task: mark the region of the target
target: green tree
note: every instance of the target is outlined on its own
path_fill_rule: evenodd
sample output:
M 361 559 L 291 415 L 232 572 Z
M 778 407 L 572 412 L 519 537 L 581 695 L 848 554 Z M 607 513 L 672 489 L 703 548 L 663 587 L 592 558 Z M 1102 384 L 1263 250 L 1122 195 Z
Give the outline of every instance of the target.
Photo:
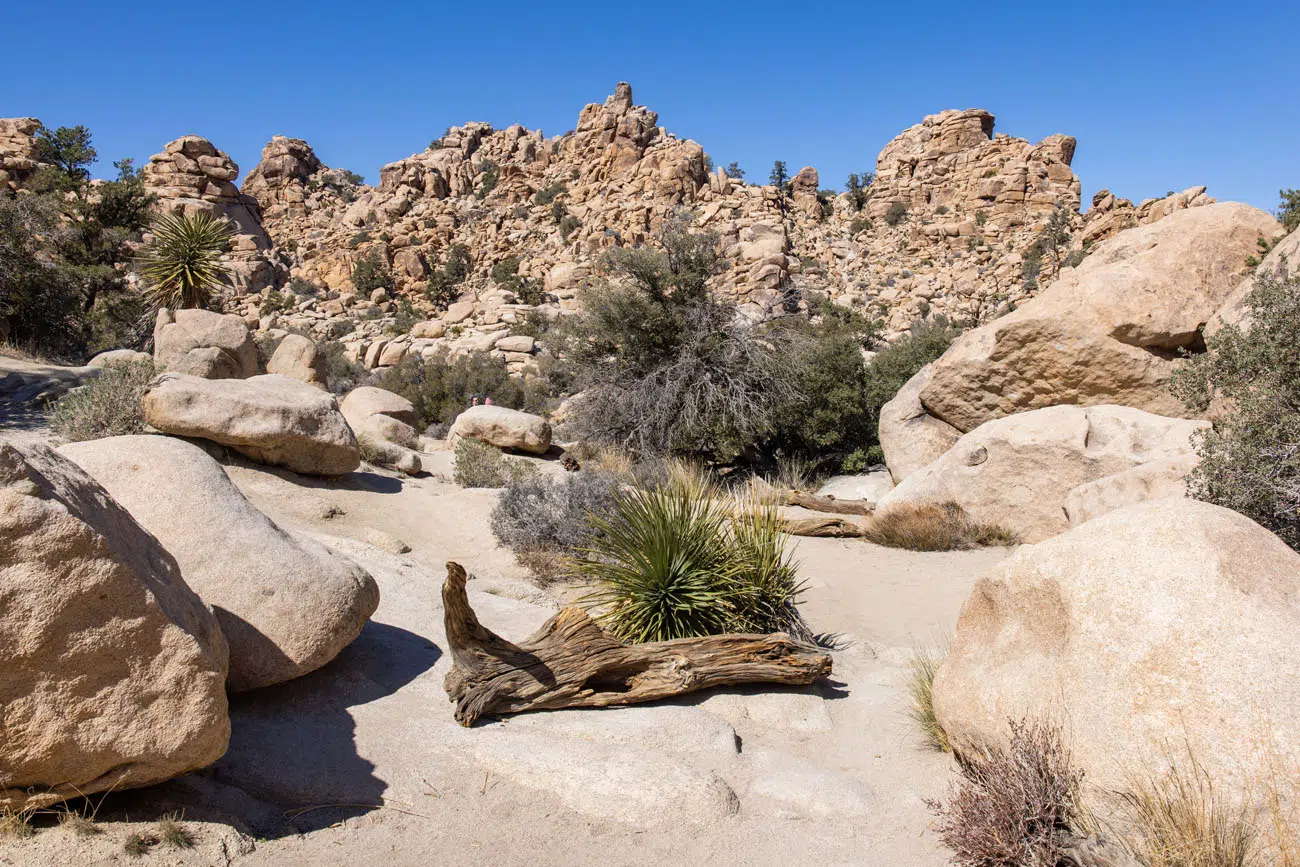
M 1300 190 L 1294 189 L 1283 189 L 1279 192 L 1280 200 L 1277 216 L 1282 223 L 1285 230 L 1289 233 L 1300 228 Z
M 875 178 L 875 174 L 871 171 L 860 173 L 850 173 L 847 179 L 846 190 L 850 195 L 856 210 L 861 210 L 865 205 L 870 195 L 870 188 Z
M 37 161 L 52 165 L 74 185 L 90 180 L 89 168 L 97 159 L 97 154 L 91 142 L 91 134 L 87 126 L 62 127 L 52 130 L 42 124 L 37 130 L 34 137 L 34 156 Z
M 785 161 L 776 160 L 769 175 L 769 183 L 777 188 L 780 193 L 785 192 L 790 179 Z
M 739 180 L 743 180 L 745 176 L 745 172 L 736 161 L 732 161 L 723 169 L 728 178 Z

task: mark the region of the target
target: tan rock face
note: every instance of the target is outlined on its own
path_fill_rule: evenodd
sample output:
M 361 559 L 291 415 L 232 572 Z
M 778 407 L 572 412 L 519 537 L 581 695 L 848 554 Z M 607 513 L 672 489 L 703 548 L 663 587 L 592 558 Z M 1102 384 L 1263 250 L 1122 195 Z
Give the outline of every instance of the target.
M 940 459 L 912 473 L 877 505 L 883 510 L 895 505 L 955 501 L 977 520 L 998 524 L 1019 534 L 1023 541 L 1032 542 L 1051 537 L 1070 528 L 1064 505 L 1073 491 L 1088 483 L 1155 462 L 1191 459 L 1194 455 L 1191 443 L 1192 432 L 1208 427 L 1208 423 L 1162 417 L 1131 408 L 1115 406 L 1082 407 L 1060 405 L 987 422 L 959 439 Z M 1089 517 L 1094 517 L 1108 501 L 1105 497 L 1091 497 Z M 1123 497 L 1109 501 L 1122 506 Z
M 91 478 L 70 462 L 40 445 L 24 451 L 0 442 L 0 664 L 0 696 L 4 697 L 4 725 L 0 727 L 0 808 L 39 807 L 84 794 L 149 785 L 209 765 L 225 752 L 230 732 L 225 691 L 227 647 L 214 615 L 184 582 L 175 559 Z
M 201 309 L 184 309 L 173 312 L 165 308 L 157 314 L 154 333 L 154 362 L 170 371 L 211 379 L 243 379 L 257 374 L 258 359 L 256 345 L 241 318 L 234 315 L 224 315 Z
M 154 380 L 141 401 L 146 421 L 158 430 L 179 436 L 204 438 L 227 446 L 256 461 L 283 467 L 299 473 L 315 475 L 342 475 L 358 468 L 360 461 L 355 436 L 344 419 L 333 396 L 293 378 L 275 374 L 258 376 L 243 380 L 208 380 L 184 374 L 166 373 Z
M 1158 773 L 1189 745 L 1219 793 L 1235 796 L 1271 777 L 1267 761 L 1293 755 L 1297 744 L 1293 722 L 1300 713 L 1300 692 L 1286 687 L 1300 644 L 1300 557 L 1272 534 L 1237 513 L 1190 499 L 1158 500 L 1113 512 L 1041 544 L 1024 547 L 979 580 L 961 613 L 952 647 L 934 682 L 934 707 L 940 723 L 959 749 L 1006 739 L 1008 719 L 1039 718 L 1063 723 L 1074 760 L 1085 770 L 1090 786 L 1119 789 L 1132 786 L 1132 774 Z
M 1055 404 L 1124 404 L 1171 416 L 1187 412 L 1166 388 L 1177 350 L 1201 345 L 1201 330 L 1239 281 L 1241 265 L 1263 231 L 1277 233 L 1274 218 L 1248 205 L 1227 203 L 1183 210 L 1149 226 L 1130 229 L 1101 244 L 1079 267 L 1065 270 L 1056 284 L 1012 313 L 960 337 L 934 365 L 919 397 L 927 412 L 965 432 L 991 419 Z
M 374 387 L 364 386 L 347 393 L 339 408 L 359 440 L 365 440 L 370 452 L 372 461 L 414 475 L 422 471 L 414 406 L 409 400 L 391 392 Z
M 952 426 L 928 414 L 920 401 L 920 393 L 929 380 L 930 365 L 926 365 L 902 387 L 896 395 L 881 408 L 878 429 L 879 438 L 889 472 L 895 484 L 899 484 L 916 472 L 939 458 L 951 448 L 961 436 L 961 432 Z
M 290 334 L 281 341 L 267 363 L 267 373 L 284 375 L 324 389 L 326 380 L 326 359 L 313 341 L 300 335 Z
M 157 209 L 170 213 L 204 213 L 228 219 L 234 228 L 229 251 L 224 258 L 232 271 L 232 287 L 236 294 L 255 292 L 279 282 L 281 266 L 271 251 L 271 242 L 263 226 L 260 208 L 255 198 L 242 194 L 233 182 L 239 174 L 239 167 L 229 156 L 201 137 L 189 135 L 168 143 L 163 152 L 152 156 L 141 172 L 147 191 L 157 197 Z
M 34 136 L 41 124 L 37 118 L 0 118 L 0 186 L 15 190 L 21 187 L 42 165 L 35 160 L 36 145 Z
M 291 536 L 245 500 L 220 465 L 195 445 L 165 436 L 125 436 L 68 444 L 58 450 L 89 474 L 175 557 L 186 582 L 214 611 L 230 647 L 229 690 L 240 691 L 268 686 L 299 677 L 324 665 L 355 639 L 379 603 L 379 590 L 371 575 L 311 541 Z
M 478 440 L 503 449 L 512 449 L 542 455 L 550 448 L 552 432 L 549 423 L 539 416 L 499 406 L 475 406 L 464 411 L 455 419 L 448 436 L 448 445 L 452 447 L 459 438 L 466 437 Z
M 1248 309 L 1245 302 L 1246 298 L 1254 288 L 1257 277 L 1269 276 L 1281 279 L 1300 274 L 1300 230 L 1296 230 L 1278 241 L 1252 274 L 1240 282 L 1206 327 L 1207 336 L 1213 334 L 1227 323 L 1248 330 L 1249 324 Z M 1265 240 L 1274 240 L 1269 236 L 1265 235 Z

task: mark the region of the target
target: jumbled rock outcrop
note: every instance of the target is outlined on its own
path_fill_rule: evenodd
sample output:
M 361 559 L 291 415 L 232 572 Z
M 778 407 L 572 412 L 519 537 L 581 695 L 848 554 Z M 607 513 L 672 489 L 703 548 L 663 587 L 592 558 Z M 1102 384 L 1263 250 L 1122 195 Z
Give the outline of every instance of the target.
M 258 374 L 258 358 L 256 345 L 242 319 L 234 315 L 224 315 L 201 309 L 184 309 L 173 311 L 163 307 L 157 314 L 154 332 L 154 362 L 172 372 L 210 379 L 244 379 Z
M 877 505 L 884 510 L 894 505 L 955 501 L 978 521 L 998 524 L 1017 533 L 1026 542 L 1039 541 L 1070 529 L 1067 506 L 1073 497 L 1082 502 L 1075 514 L 1094 517 L 1107 507 L 1127 504 L 1146 494 L 1161 495 L 1181 490 L 1181 475 L 1161 485 L 1113 485 L 1111 492 L 1075 493 L 1081 487 L 1142 467 L 1155 474 L 1183 472 L 1194 459 L 1191 434 L 1208 426 L 1207 422 L 1168 418 L 1124 406 L 1058 406 L 1022 413 L 985 423 L 959 439 L 941 458 L 910 475 Z
M 1091 786 L 1122 790 L 1192 752 L 1219 793 L 1232 799 L 1271 776 L 1270 767 L 1294 755 L 1300 691 L 1290 688 L 1300 641 L 1300 556 L 1268 531 L 1233 511 L 1187 499 L 1166 499 L 1118 510 L 1041 544 L 1024 547 L 979 580 L 961 612 L 953 645 L 933 684 L 935 715 L 959 752 L 1006 739 L 1008 719 L 1037 718 L 1062 723 L 1072 754 Z
M 329 662 L 357 636 L 379 603 L 379 587 L 366 571 L 313 542 L 291 536 L 245 500 L 220 465 L 197 446 L 176 438 L 144 435 L 115 437 L 64 445 L 58 450 L 88 473 L 176 558 L 186 583 L 213 608 L 230 648 L 229 690 L 240 691 L 276 684 L 301 676 Z
M 456 417 L 448 436 L 448 444 L 452 447 L 459 438 L 468 437 L 504 449 L 512 449 L 542 455 L 550 448 L 552 433 L 550 424 L 540 416 L 500 406 L 473 406 Z
M 358 468 L 360 461 L 356 438 L 340 412 L 333 396 L 298 380 L 275 374 L 257 376 L 244 380 L 209 380 L 194 376 L 167 372 L 154 380 L 141 400 L 146 421 L 159 431 L 180 436 L 204 438 L 225 445 L 255 461 L 283 467 L 299 473 L 314 475 L 342 475 Z
M 184 582 L 175 559 L 87 474 L 43 445 L 22 450 L 0 442 L 0 707 L 0 808 L 39 807 L 84 794 L 149 785 L 211 764 L 225 752 L 230 732 L 226 698 L 227 646 L 213 614 Z
M 422 471 L 414 406 L 409 400 L 391 392 L 374 387 L 365 386 L 352 390 L 342 401 L 340 410 L 360 441 L 364 440 L 370 460 L 412 475 Z
M 1166 388 L 1179 351 L 1201 348 L 1203 328 L 1239 282 L 1244 261 L 1255 250 L 1259 235 L 1275 236 L 1278 222 L 1261 210 L 1239 203 L 1222 203 L 1179 211 L 1147 226 L 1127 230 L 1099 245 L 1077 268 L 1067 269 L 1047 290 L 1004 317 L 961 336 L 932 367 L 919 396 L 928 413 L 964 432 L 997 417 L 1058 404 L 1120 404 L 1178 417 L 1188 411 Z

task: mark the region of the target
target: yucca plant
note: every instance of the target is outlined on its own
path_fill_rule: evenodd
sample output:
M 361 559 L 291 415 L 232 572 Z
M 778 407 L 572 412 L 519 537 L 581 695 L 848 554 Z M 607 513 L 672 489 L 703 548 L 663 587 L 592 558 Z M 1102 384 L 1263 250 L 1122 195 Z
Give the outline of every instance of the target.
M 578 572 L 597 581 L 598 588 L 583 601 L 604 608 L 599 619 L 620 639 L 638 643 L 723 633 L 731 620 L 736 596 L 744 591 L 730 547 L 725 542 L 726 508 L 711 499 L 694 498 L 663 490 L 635 491 L 621 495 L 610 516 L 593 515 L 590 519 L 596 534 L 590 547 L 584 550 L 575 565 Z
M 161 214 L 155 218 L 149 230 L 154 239 L 143 248 L 138 260 L 139 270 L 147 285 L 145 295 L 154 306 L 174 309 L 205 307 L 231 271 L 221 260 L 233 231 L 229 223 L 205 213 L 190 214 Z
M 788 536 L 782 531 L 780 517 L 775 506 L 768 504 L 752 504 L 742 507 L 730 522 L 728 541 L 737 570 L 737 579 L 744 589 L 736 598 L 729 631 L 752 633 L 785 632 L 800 641 L 812 641 L 812 635 L 796 607 L 796 602 L 803 589 L 803 582 L 798 579 L 798 565 L 786 549 Z

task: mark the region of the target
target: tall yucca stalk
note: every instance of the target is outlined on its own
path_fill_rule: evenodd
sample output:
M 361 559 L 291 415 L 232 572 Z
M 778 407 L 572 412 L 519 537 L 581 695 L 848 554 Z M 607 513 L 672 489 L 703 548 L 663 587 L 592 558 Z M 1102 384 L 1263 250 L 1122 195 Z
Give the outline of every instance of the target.
M 149 229 L 154 239 L 142 250 L 139 260 L 139 269 L 147 285 L 145 295 L 154 306 L 174 309 L 205 307 L 231 270 L 219 260 L 227 248 L 233 230 L 227 222 L 204 213 L 191 214 L 163 214 L 156 217 Z
M 724 633 L 731 617 L 736 593 L 744 591 L 735 579 L 737 567 L 724 540 L 727 509 L 709 499 L 695 498 L 668 491 L 658 490 L 624 493 L 610 517 L 591 516 L 596 539 L 576 564 L 578 571 L 595 579 L 600 586 L 585 601 L 605 608 L 600 619 L 620 639 L 638 643 Z

